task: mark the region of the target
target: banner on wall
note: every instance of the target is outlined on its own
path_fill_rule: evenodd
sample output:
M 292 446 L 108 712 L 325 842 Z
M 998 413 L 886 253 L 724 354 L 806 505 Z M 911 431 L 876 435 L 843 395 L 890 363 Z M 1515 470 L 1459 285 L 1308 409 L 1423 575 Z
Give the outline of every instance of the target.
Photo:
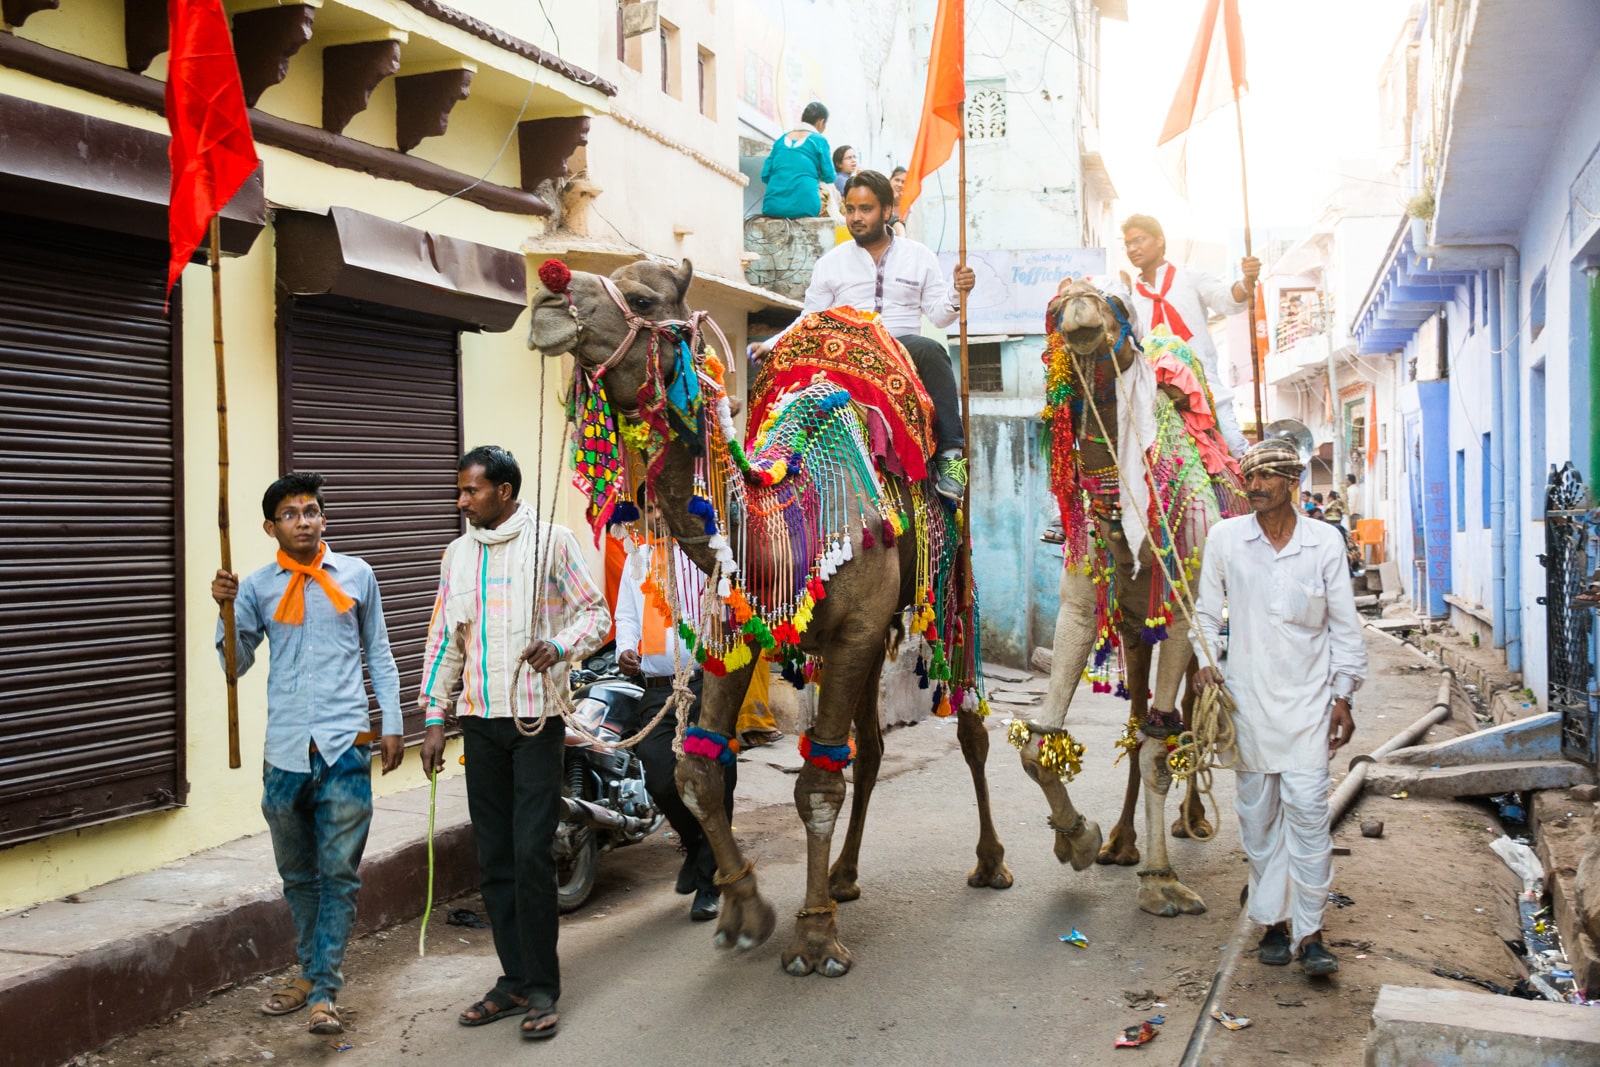
M 1046 249 L 1014 251 L 968 251 L 968 263 L 976 275 L 976 285 L 968 301 L 968 334 L 1043 334 L 1046 306 L 1055 296 L 1062 278 L 1105 275 L 1107 259 L 1105 249 Z M 939 253 L 940 269 L 948 276 L 957 262 L 956 252 Z

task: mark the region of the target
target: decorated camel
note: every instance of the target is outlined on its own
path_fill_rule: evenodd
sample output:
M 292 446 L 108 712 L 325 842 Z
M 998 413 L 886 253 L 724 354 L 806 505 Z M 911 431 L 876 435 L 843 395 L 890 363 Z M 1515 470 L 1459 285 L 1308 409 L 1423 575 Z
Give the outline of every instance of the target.
M 958 714 L 958 739 L 975 784 L 980 831 L 969 886 L 1006 888 L 1013 882 L 992 820 L 984 768 L 988 749 L 975 637 L 961 618 L 967 589 L 954 516 L 927 484 L 931 406 L 904 352 L 880 325 L 845 308 L 807 316 L 765 360 L 751 395 L 750 440 L 740 442 L 722 384 L 723 366 L 703 344 L 710 321 L 685 305 L 693 267 L 644 262 L 626 265 L 607 278 L 546 261 L 531 297 L 530 346 L 548 356 L 573 355 L 577 467 L 594 529 L 639 520 L 630 498 L 640 489 L 655 502 L 671 536 L 708 579 L 699 611 L 663 598 L 705 674 L 700 722 L 684 731 L 676 782 L 713 847 L 724 897 L 715 943 L 751 949 L 772 935 L 776 917 L 722 810 L 723 767 L 734 760 L 736 714 L 763 650 L 799 685 L 822 663 L 820 696 L 814 721 L 799 739 L 804 764 L 795 784 L 796 804 L 807 834 L 806 898 L 781 963 L 789 974 L 844 975 L 853 959 L 837 933 L 836 902 L 858 898 L 858 850 L 884 745 L 877 712 L 880 670 L 903 620 L 929 640 L 932 660 L 920 669 L 939 711 Z M 855 788 L 846 840 L 830 870 L 830 844 L 846 790 L 842 771 L 853 759 Z M 649 596 L 677 586 L 663 580 Z
M 1040 785 L 1050 805 L 1056 857 L 1080 870 L 1095 861 L 1133 865 L 1140 861 L 1133 825 L 1135 802 L 1143 786 L 1148 855 L 1140 876 L 1139 907 L 1155 915 L 1199 914 L 1206 909 L 1200 896 L 1183 884 L 1168 860 L 1164 804 L 1174 774 L 1168 759 L 1184 726 L 1177 697 L 1192 660 L 1188 620 L 1177 601 L 1198 573 L 1206 532 L 1220 518 L 1246 511 L 1237 469 L 1215 429 L 1203 370 L 1186 345 L 1162 329 L 1146 340 L 1145 351 L 1133 340 L 1126 306 L 1082 281 L 1067 282 L 1048 312 L 1047 428 L 1052 490 L 1060 504 L 1066 555 L 1048 694 L 1035 720 L 1013 722 L 1009 738 L 1021 749 L 1024 771 Z M 1112 691 L 1131 700 L 1131 715 L 1118 746 L 1131 756 L 1128 788 L 1119 821 L 1103 849 L 1100 827 L 1075 810 L 1065 786 L 1080 766 L 1083 750 L 1064 726 L 1072 701 L 1083 676 L 1099 691 Z M 1200 797 L 1192 790 L 1173 832 L 1190 825 L 1198 838 L 1210 837 Z

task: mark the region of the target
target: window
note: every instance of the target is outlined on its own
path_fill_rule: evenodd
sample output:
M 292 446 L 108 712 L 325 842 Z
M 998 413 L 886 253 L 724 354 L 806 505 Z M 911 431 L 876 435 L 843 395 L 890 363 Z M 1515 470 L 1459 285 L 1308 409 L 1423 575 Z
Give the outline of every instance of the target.
M 970 391 L 976 393 L 999 393 L 1004 391 L 1002 364 L 1002 345 L 1001 341 L 977 342 L 969 340 L 968 348 L 969 360 L 968 374 Z M 949 349 L 952 361 L 959 367 L 960 357 L 959 344 L 950 344 Z
M 616 17 L 617 59 L 635 72 L 643 72 L 643 42 L 648 31 L 654 28 L 653 21 L 647 23 L 643 20 L 647 14 L 653 19 L 653 4 L 649 12 L 634 0 L 618 0 Z
M 624 6 L 622 0 L 617 0 L 615 24 L 616 44 L 616 57 L 619 62 L 627 63 L 627 44 L 628 40 L 625 30 Z
M 1489 529 L 1492 524 L 1492 502 L 1494 479 L 1494 471 L 1491 461 L 1492 434 L 1486 432 L 1481 435 L 1481 523 L 1483 529 Z
M 661 90 L 668 95 L 682 99 L 682 90 L 679 51 L 679 32 L 677 28 L 663 19 L 659 23 L 658 37 L 660 50 L 661 78 Z
M 1456 530 L 1461 533 L 1466 531 L 1466 454 L 1464 448 L 1455 452 L 1456 498 Z
M 1529 300 L 1529 316 L 1530 340 L 1537 340 L 1541 334 L 1546 322 L 1546 270 L 1541 270 L 1534 281 Z
M 716 116 L 716 99 L 717 91 L 715 54 L 703 48 L 697 50 L 698 109 L 701 114 L 714 120 Z
M 1006 135 L 1006 100 L 1004 80 L 968 81 L 965 109 L 966 136 L 971 141 L 1002 141 Z
M 1530 423 L 1529 427 L 1530 459 L 1528 486 L 1530 499 L 1529 516 L 1535 519 L 1543 518 L 1546 506 L 1545 493 L 1548 477 L 1546 409 L 1546 373 L 1545 362 L 1542 358 L 1530 371 L 1529 388 Z

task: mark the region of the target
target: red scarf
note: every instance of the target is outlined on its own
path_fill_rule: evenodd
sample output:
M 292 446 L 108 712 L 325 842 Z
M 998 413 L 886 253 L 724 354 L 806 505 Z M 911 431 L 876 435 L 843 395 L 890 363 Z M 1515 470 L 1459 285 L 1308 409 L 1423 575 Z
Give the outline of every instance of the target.
M 1185 341 L 1190 340 L 1193 335 L 1173 305 L 1166 299 L 1175 277 L 1175 267 L 1169 262 L 1166 266 L 1159 293 L 1152 292 L 1142 279 L 1136 285 L 1137 293 L 1153 302 L 1153 310 L 1149 329 L 1153 330 L 1157 326 L 1166 324 L 1176 336 Z

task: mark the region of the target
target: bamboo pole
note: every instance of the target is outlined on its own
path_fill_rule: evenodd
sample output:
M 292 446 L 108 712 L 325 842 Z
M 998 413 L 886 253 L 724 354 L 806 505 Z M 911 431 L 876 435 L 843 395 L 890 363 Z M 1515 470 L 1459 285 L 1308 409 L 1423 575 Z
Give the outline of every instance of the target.
M 1246 298 L 1250 352 L 1254 395 L 1254 406 L 1257 442 L 1263 440 L 1265 435 L 1263 408 L 1263 363 L 1256 330 L 1256 314 L 1255 285 L 1248 285 Z M 1234 98 L 1241 162 L 1241 182 L 1244 210 L 1244 243 L 1246 258 L 1252 255 L 1252 239 L 1248 203 L 1248 188 L 1242 106 L 1236 89 Z
M 964 644 L 967 649 L 976 648 L 976 635 L 973 631 L 973 579 L 971 563 L 971 534 L 970 483 L 971 477 L 970 390 L 968 339 L 968 292 L 958 291 L 961 415 L 963 434 L 963 452 L 968 464 L 968 479 L 963 488 L 961 534 L 961 572 L 964 577 L 961 594 L 961 615 L 965 629 Z M 958 162 L 958 268 L 967 266 L 967 197 L 964 101 L 958 113 L 960 128 L 957 142 Z M 974 656 L 974 680 L 979 667 Z
M 220 222 L 220 214 L 212 217 L 210 229 L 210 260 L 212 288 L 213 335 L 217 397 L 218 461 L 218 521 L 221 569 L 232 574 L 229 510 L 229 459 L 224 345 L 222 320 Z M 224 631 L 224 660 L 227 691 L 228 743 L 229 768 L 241 768 L 240 735 L 237 686 L 236 631 L 234 603 L 231 599 L 221 606 Z

